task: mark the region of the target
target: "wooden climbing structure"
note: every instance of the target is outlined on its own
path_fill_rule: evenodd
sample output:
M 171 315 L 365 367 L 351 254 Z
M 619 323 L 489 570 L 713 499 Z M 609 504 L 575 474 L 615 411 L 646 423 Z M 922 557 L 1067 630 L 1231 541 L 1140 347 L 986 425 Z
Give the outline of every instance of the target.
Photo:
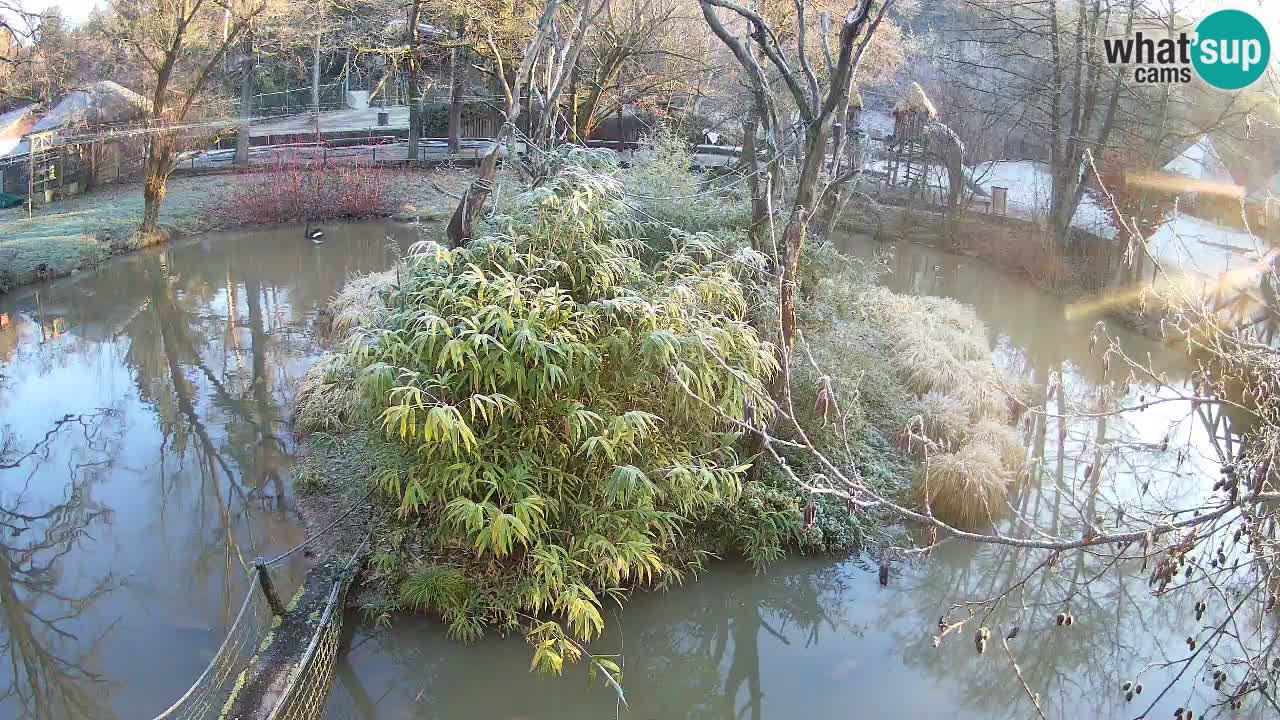
M 908 91 L 894 107 L 895 129 L 889 145 L 886 178 L 889 187 L 905 190 L 912 195 L 922 194 L 928 185 L 929 157 L 928 137 L 925 131 L 927 125 L 936 119 L 938 112 L 919 84 L 913 82 Z

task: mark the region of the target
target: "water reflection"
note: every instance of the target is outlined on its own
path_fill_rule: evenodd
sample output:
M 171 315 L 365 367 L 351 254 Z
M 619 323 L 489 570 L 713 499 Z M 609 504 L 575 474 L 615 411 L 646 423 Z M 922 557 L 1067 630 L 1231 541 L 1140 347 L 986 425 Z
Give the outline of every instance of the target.
M 329 718 L 480 717 L 507 718 L 596 718 L 622 715 L 645 718 L 728 718 L 877 716 L 915 717 L 945 696 L 908 690 L 919 677 L 875 629 L 880 623 L 867 596 L 886 595 L 854 565 L 829 561 L 793 561 L 762 577 L 740 567 L 724 567 L 672 594 L 635 597 L 597 646 L 624 651 L 627 710 L 619 710 L 614 693 L 603 686 L 588 686 L 581 672 L 554 679 L 528 674 L 528 649 L 519 638 L 488 638 L 465 650 L 446 638 L 438 622 L 407 617 L 389 629 L 359 628 L 331 699 Z
M 0 717 L 66 718 L 151 717 L 183 692 L 212 656 L 245 589 L 245 562 L 291 546 L 303 537 L 293 514 L 288 477 L 293 443 L 285 424 L 293 385 L 321 350 L 310 328 L 316 313 L 351 275 L 386 268 L 388 231 L 405 246 L 413 233 L 376 226 L 327 227 L 327 244 L 314 247 L 297 228 L 209 237 L 109 263 L 99 271 L 0 301 L 0 617 L 0 647 L 14 662 L 0 663 Z M 289 592 L 305 570 L 300 557 L 279 579 Z
M 14 434 L 7 434 L 0 450 L 0 470 L 28 469 L 28 483 L 48 456 L 48 444 L 64 434 L 77 446 L 79 461 L 68 470 L 71 478 L 62 500 L 45 506 L 30 502 L 27 487 L 0 489 L 0 655 L 12 672 L 0 695 L 0 703 L 7 702 L 23 710 L 23 717 L 42 719 L 62 717 L 109 717 L 98 696 L 103 677 L 85 666 L 82 639 L 70 629 L 102 596 L 119 586 L 110 570 L 102 570 L 96 577 L 64 582 L 64 557 L 78 551 L 87 538 L 110 522 L 110 511 L 90 498 L 101 465 L 119 439 L 119 422 L 111 412 L 97 412 L 84 416 L 62 418 L 49 429 L 44 438 L 28 449 L 18 448 Z M 88 640 L 90 650 L 109 629 Z
M 1048 717 L 1124 718 L 1171 717 L 1178 706 L 1194 706 L 1202 717 L 1214 698 L 1199 665 L 1179 676 L 1187 636 L 1196 630 L 1191 596 L 1154 600 L 1141 561 L 1119 561 L 1104 548 L 1062 555 L 1054 569 L 1018 583 L 1046 560 L 1046 553 L 951 542 L 918 564 L 905 566 L 886 589 L 857 560 L 788 560 L 761 577 L 730 563 L 716 565 L 697 581 L 666 595 L 639 595 L 607 625 L 612 633 L 598 643 L 598 651 L 624 653 L 630 718 L 957 717 L 1021 719 L 1036 715 L 1000 641 L 1010 633 L 1009 649 Z M 1011 500 L 1015 514 L 1057 534 L 1075 532 L 1084 517 L 1105 526 L 1137 496 L 1149 507 L 1183 506 L 1209 492 L 1221 462 L 1238 452 L 1240 431 L 1230 414 L 1177 401 L 1114 417 L 1063 419 L 1032 414 L 1020 427 L 1024 442 L 1041 468 L 1036 481 L 1021 484 Z M 384 718 L 544 717 L 599 718 L 620 713 L 608 688 L 585 686 L 584 671 L 554 681 L 527 675 L 530 650 L 518 639 L 487 638 L 475 647 L 459 646 L 434 619 L 405 618 L 388 630 L 359 627 L 330 705 L 333 717 Z M 1144 392 L 1121 362 L 1109 366 L 1089 345 L 1096 318 L 1066 319 L 1063 300 L 1037 292 L 973 260 L 908 245 L 890 248 L 861 239 L 845 238 L 845 252 L 885 265 L 884 283 L 901 292 L 949 296 L 973 305 L 987 326 L 997 362 L 1058 414 L 1139 400 Z M 1148 359 L 1176 385 L 1190 376 L 1187 356 L 1114 326 L 1108 332 L 1132 358 Z M 996 635 L 982 657 L 973 649 L 974 622 L 935 648 L 939 615 L 962 620 L 972 607 Z M 1118 690 L 1122 681 L 1140 676 L 1148 691 L 1129 704 Z M 1266 717 L 1266 709 L 1254 702 L 1233 717 Z M 1076 620 L 1071 628 L 1057 628 L 1054 617 L 1067 610 Z M 988 615 L 984 600 L 1015 587 Z

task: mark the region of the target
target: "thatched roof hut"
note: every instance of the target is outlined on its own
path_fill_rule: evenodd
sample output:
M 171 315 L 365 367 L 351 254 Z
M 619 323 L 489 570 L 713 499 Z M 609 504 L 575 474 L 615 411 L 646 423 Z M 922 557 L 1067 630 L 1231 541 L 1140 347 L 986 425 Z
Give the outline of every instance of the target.
M 907 92 L 894 107 L 894 116 L 905 114 L 922 115 L 930 121 L 935 120 L 938 114 L 935 107 L 918 82 L 912 82 Z

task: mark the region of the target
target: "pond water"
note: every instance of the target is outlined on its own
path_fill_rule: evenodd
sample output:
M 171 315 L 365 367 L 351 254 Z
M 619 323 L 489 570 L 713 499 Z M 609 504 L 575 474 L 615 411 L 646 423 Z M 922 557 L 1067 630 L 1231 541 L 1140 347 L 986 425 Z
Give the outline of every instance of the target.
M 208 660 L 245 588 L 244 563 L 300 541 L 288 479 L 292 441 L 286 422 L 293 385 L 321 350 L 311 330 L 317 310 L 350 275 L 379 269 L 413 237 L 410 229 L 369 225 L 327 228 L 326 244 L 310 245 L 296 228 L 216 235 L 117 260 L 99 270 L 0 302 L 0 427 L 11 450 L 0 461 L 0 487 L 0 718 L 149 718 L 182 693 Z M 934 648 L 937 618 L 953 604 L 989 596 L 1043 558 L 1005 547 L 950 543 L 921 563 L 899 563 L 887 589 L 861 558 L 801 558 L 780 563 L 763 576 L 728 561 L 670 594 L 640 594 L 612 617 L 596 651 L 623 653 L 628 710 L 579 667 L 554 680 L 528 674 L 530 651 L 520 639 L 489 636 L 470 647 L 451 642 L 431 618 L 400 618 L 389 629 L 355 622 L 348 652 L 338 665 L 329 718 L 678 718 L 905 717 L 1026 718 L 1035 714 L 999 643 L 977 657 L 968 631 Z M 991 622 L 996 629 L 1021 628 L 1009 645 L 1048 717 L 1133 718 L 1152 705 L 1151 717 L 1171 717 L 1177 705 L 1208 705 L 1198 666 L 1156 697 L 1180 668 L 1159 665 L 1184 656 L 1193 598 L 1154 603 L 1139 568 L 1079 554 L 1012 597 Z M 1044 466 L 1042 481 L 1023 485 L 1013 500 L 1020 513 L 1065 526 L 1078 516 L 1073 492 L 1086 464 L 1119 447 L 1130 450 L 1105 465 L 1117 490 L 1104 501 L 1123 504 L 1128 493 L 1205 493 L 1220 454 L 1233 452 L 1229 419 L 1172 403 L 1110 421 L 1037 420 L 1022 427 L 1027 445 Z M 885 265 L 884 282 L 899 291 L 950 296 L 974 305 L 989 328 L 998 363 L 1040 387 L 1061 373 L 1064 402 L 1087 403 L 1100 386 L 1124 377 L 1088 349 L 1094 318 L 1065 319 L 1062 301 L 1034 291 L 975 261 L 908 244 L 894 248 L 844 237 L 846 252 Z M 1143 338 L 1118 333 L 1126 350 L 1178 378 L 1188 373 L 1184 357 Z M 1140 673 L 1148 693 L 1127 704 L 1117 686 Z M 306 565 L 295 557 L 276 577 L 291 592 Z M 1056 630 L 1053 620 L 1069 595 L 1075 626 Z M 1190 453 L 1159 450 L 1169 435 L 1191 442 Z M 1251 705 L 1239 717 L 1265 716 Z
M 0 498 L 0 718 L 151 718 L 187 690 L 223 639 L 223 629 L 245 596 L 245 562 L 282 552 L 304 537 L 293 512 L 289 464 L 294 442 L 285 424 L 294 384 L 320 351 L 310 328 L 316 312 L 350 275 L 386 267 L 388 232 L 407 244 L 412 231 L 379 226 L 331 227 L 325 245 L 312 245 L 298 228 L 213 235 L 112 261 L 98 270 L 0 300 Z M 276 571 L 283 592 L 293 592 L 305 569 L 300 553 Z

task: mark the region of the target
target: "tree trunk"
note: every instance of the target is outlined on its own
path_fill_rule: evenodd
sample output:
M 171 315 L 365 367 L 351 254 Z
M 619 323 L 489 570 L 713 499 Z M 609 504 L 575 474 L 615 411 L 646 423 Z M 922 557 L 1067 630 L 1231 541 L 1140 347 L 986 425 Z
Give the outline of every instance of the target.
M 496 175 L 496 167 L 502 144 L 514 127 L 521 113 L 521 93 L 532 71 L 536 56 L 550 31 L 552 21 L 559 6 L 559 0 L 549 0 L 539 20 L 537 30 L 528 45 L 520 65 L 514 74 L 514 83 L 495 72 L 495 82 L 500 82 L 506 104 L 503 124 L 494 136 L 491 148 L 480 165 L 478 175 L 465 192 L 451 219 L 448 229 L 448 236 L 452 247 L 460 247 L 471 240 L 473 232 L 474 222 L 493 188 Z
M 761 177 L 759 159 L 756 144 L 756 135 L 760 122 L 760 114 L 758 110 L 751 110 L 743 123 L 743 158 L 750 181 L 749 185 L 751 197 L 751 220 L 749 228 L 749 237 L 752 249 L 767 255 L 771 254 L 764 239 L 768 229 L 768 214 L 767 189 Z
M 450 220 L 447 231 L 451 247 L 461 247 L 472 239 L 474 223 L 493 188 L 499 151 L 505 130 L 499 131 L 492 148 L 482 161 L 476 178 L 468 188 Z
M 580 58 L 575 58 L 571 71 L 569 87 L 569 115 L 572 121 L 572 143 L 577 144 L 585 144 L 586 137 L 581 134 L 578 120 L 580 104 L 579 93 L 580 69 L 581 65 Z
M 252 117 L 252 107 L 254 83 L 254 71 L 255 63 L 252 33 L 245 31 L 242 40 L 240 70 L 241 74 L 240 95 L 241 106 L 240 115 L 242 124 L 238 132 L 235 163 L 239 167 L 244 168 L 249 166 L 250 138 L 250 121 Z
M 464 62 L 463 49 L 455 44 L 451 51 L 450 60 L 450 75 L 451 89 L 448 116 L 448 148 L 450 153 L 458 153 L 460 149 L 460 138 L 463 104 Z M 465 20 L 460 18 L 457 23 L 457 37 L 454 41 L 459 41 L 465 29 Z
M 318 30 L 315 36 L 314 45 L 312 69 L 312 107 L 314 115 L 315 129 L 315 139 L 317 143 L 321 142 L 320 111 L 320 64 L 321 50 L 320 46 L 321 38 Z
M 788 376 L 789 357 L 794 344 L 796 325 L 796 296 L 799 283 L 798 268 L 808 232 L 808 226 L 813 214 L 817 182 L 825 161 L 826 140 L 830 117 L 809 127 L 806 131 L 805 154 L 801 174 L 797 181 L 795 199 L 788 222 L 783 232 L 782 265 L 779 286 L 780 338 L 778 349 L 781 370 L 775 382 L 774 395 L 786 408 L 790 387 Z
M 156 233 L 159 229 L 159 214 L 165 199 L 167 179 L 173 168 L 172 161 L 174 147 L 172 135 L 157 133 L 149 138 L 147 158 L 145 163 L 144 192 L 144 212 L 141 230 L 144 235 Z
M 851 178 L 837 182 L 838 178 L 849 170 L 844 167 L 845 151 L 848 135 L 848 124 L 850 120 L 850 97 L 847 93 L 837 113 L 838 122 L 833 123 L 829 144 L 831 148 L 831 157 L 827 174 L 832 178 L 831 184 L 824 193 L 821 206 L 816 215 L 821 220 L 818 224 L 823 237 L 829 237 L 832 233 L 845 200 L 845 188 Z
M 97 188 L 99 180 L 100 165 L 102 161 L 102 149 L 99 143 L 95 142 L 91 142 L 87 147 L 87 161 L 85 165 L 83 173 L 84 179 L 84 191 L 89 192 Z
M 417 160 L 421 133 L 420 63 L 417 56 L 419 35 L 418 28 L 421 0 L 414 0 L 409 7 L 408 34 L 409 55 L 408 60 L 408 78 L 409 132 L 407 158 L 411 163 Z
M 589 81 L 591 88 L 586 97 L 578 106 L 574 117 L 578 132 L 584 141 L 589 138 L 601 121 L 601 108 L 606 90 L 617 82 L 624 67 L 626 57 L 615 53 L 603 59 L 600 66 Z M 617 100 L 620 118 L 624 101 L 620 87 Z M 619 127 L 619 133 L 623 128 Z
M 166 194 L 167 174 L 162 171 L 154 161 L 149 159 L 146 165 L 146 174 L 143 191 L 144 197 L 144 210 L 141 230 L 144 235 L 155 234 L 159 228 L 159 216 Z

